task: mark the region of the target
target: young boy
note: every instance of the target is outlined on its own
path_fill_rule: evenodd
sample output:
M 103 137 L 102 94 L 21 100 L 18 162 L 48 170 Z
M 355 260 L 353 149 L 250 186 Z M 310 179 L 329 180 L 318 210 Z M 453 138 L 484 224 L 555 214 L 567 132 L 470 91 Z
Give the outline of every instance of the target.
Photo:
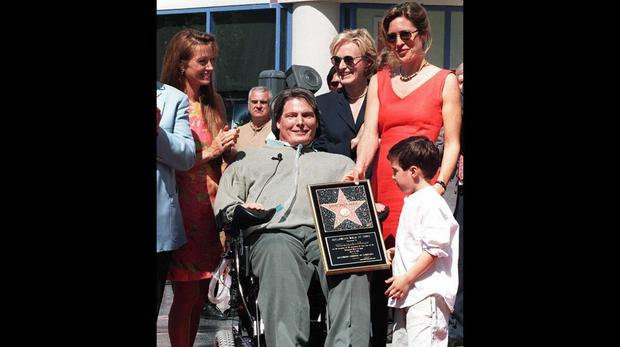
M 388 298 L 388 306 L 395 307 L 392 346 L 448 346 L 448 320 L 454 304 L 458 285 L 458 273 L 457 269 L 459 228 L 448 205 L 430 183 L 440 164 L 440 158 L 436 146 L 428 138 L 421 136 L 413 136 L 399 142 L 390 149 L 388 155 L 393 171 L 393 178 L 401 191 L 409 195 L 405 197 L 396 235 L 395 247 L 388 250 L 388 259 L 392 264 L 393 276 L 385 281 L 390 285 L 385 294 Z

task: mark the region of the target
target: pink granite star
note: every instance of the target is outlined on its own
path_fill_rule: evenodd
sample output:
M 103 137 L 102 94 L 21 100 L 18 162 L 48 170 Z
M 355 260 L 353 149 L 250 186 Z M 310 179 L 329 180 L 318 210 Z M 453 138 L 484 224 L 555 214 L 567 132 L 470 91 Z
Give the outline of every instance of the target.
M 355 212 L 359 207 L 365 203 L 365 201 L 349 201 L 345 196 L 342 190 L 343 189 L 339 189 L 338 198 L 337 202 L 333 203 L 328 203 L 320 205 L 324 207 L 334 213 L 336 217 L 334 224 L 334 229 L 338 227 L 341 223 L 348 219 L 348 220 L 359 225 L 363 225 L 362 224 Z

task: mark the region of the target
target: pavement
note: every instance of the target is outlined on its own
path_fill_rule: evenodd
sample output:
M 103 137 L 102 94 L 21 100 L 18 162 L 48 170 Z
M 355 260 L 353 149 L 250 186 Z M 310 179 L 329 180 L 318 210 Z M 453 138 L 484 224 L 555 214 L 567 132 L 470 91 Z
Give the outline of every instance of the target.
M 201 317 L 200 323 L 194 346 L 195 347 L 213 347 L 214 345 L 215 334 L 220 330 L 230 328 L 235 321 L 231 320 L 224 321 L 222 320 L 211 320 Z M 160 309 L 157 324 L 157 347 L 171 347 L 170 339 L 169 339 L 167 327 L 168 323 L 168 315 L 172 301 L 173 294 L 172 293 L 171 285 L 168 282 L 165 287 L 164 296 Z
M 221 320 L 213 320 L 207 319 L 201 316 L 200 324 L 194 345 L 193 347 L 214 347 L 215 334 L 220 330 L 224 329 L 228 329 L 236 322 L 233 320 L 229 320 L 225 321 Z M 172 291 L 171 286 L 168 282 L 165 287 L 164 295 L 160 309 L 157 324 L 157 347 L 171 347 L 170 341 L 167 328 L 168 322 L 168 315 L 172 301 Z M 391 347 L 390 342 L 385 347 Z

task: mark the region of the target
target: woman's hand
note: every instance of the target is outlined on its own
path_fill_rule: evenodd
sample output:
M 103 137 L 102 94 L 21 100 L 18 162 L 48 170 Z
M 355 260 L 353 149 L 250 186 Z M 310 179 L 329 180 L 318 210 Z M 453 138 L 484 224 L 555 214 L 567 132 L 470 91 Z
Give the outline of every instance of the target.
M 212 142 L 210 146 L 204 150 L 210 152 L 206 155 L 202 156 L 211 159 L 216 158 L 222 156 L 226 152 L 230 150 L 230 148 L 234 146 L 237 140 L 239 134 L 239 130 L 235 129 L 229 130 L 228 126 L 227 124 L 224 128 L 220 130 L 215 138 Z
M 358 184 L 360 179 L 361 180 L 365 179 L 365 175 L 364 170 L 356 165 L 353 170 L 347 173 L 343 176 L 342 181 L 352 181 L 356 184 Z
M 351 149 L 352 151 L 356 150 L 357 146 L 359 143 L 364 130 L 364 124 L 362 124 L 359 131 L 358 132 L 355 137 L 351 141 Z
M 433 186 L 436 191 L 442 196 L 444 195 L 445 191 L 445 190 L 441 184 L 437 183 L 436 182 Z
M 228 125 L 226 125 L 223 130 L 226 137 L 230 141 L 232 141 L 232 145 L 228 146 L 225 151 L 228 153 L 237 142 L 239 135 L 240 129 L 238 128 L 228 130 Z
M 360 139 L 357 137 L 356 137 L 351 140 L 351 149 L 352 151 L 355 150 L 358 144 Z

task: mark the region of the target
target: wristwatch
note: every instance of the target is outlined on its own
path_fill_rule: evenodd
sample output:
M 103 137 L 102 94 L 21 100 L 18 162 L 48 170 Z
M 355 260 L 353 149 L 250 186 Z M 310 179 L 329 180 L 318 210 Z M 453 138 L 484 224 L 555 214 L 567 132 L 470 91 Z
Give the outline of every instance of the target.
M 436 184 L 440 184 L 444 189 L 445 191 L 447 188 L 447 186 L 445 182 L 441 180 L 438 180 L 434 183 Z

